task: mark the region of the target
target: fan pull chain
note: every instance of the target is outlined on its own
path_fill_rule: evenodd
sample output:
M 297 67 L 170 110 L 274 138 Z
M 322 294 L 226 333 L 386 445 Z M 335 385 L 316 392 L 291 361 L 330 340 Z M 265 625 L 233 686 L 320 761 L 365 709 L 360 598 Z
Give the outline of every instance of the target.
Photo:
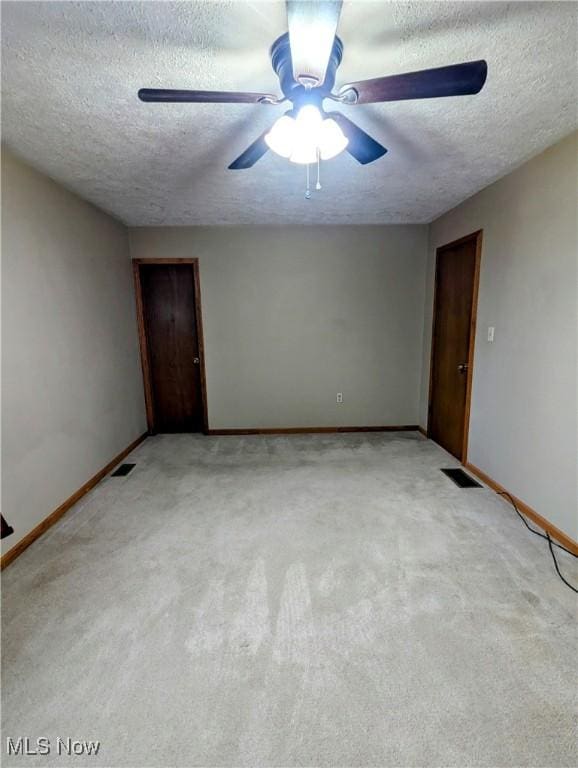
M 318 191 L 322 189 L 322 187 L 320 181 L 320 152 L 318 148 L 317 153 L 317 175 L 316 190 Z
M 306 189 L 305 196 L 306 200 L 311 198 L 310 183 L 310 173 L 309 164 L 306 164 Z

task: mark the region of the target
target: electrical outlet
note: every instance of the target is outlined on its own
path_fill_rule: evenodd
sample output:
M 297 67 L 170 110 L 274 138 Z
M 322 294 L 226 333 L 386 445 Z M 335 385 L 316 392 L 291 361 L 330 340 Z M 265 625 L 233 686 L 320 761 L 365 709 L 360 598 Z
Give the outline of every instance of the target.
M 343 402 L 343 394 L 341 393 L 337 393 L 336 400 L 336 401 L 338 404 L 342 404 Z
M 494 340 L 494 336 L 495 328 L 493 327 L 488 327 L 487 341 L 489 342 L 493 342 Z

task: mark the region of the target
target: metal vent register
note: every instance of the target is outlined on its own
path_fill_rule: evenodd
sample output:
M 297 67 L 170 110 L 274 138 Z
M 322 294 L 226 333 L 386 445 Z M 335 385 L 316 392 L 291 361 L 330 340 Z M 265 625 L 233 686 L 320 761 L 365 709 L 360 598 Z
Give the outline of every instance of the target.
M 459 488 L 482 488 L 481 484 L 476 481 L 467 474 L 461 468 L 452 468 L 448 469 L 441 469 L 441 471 L 453 481 Z

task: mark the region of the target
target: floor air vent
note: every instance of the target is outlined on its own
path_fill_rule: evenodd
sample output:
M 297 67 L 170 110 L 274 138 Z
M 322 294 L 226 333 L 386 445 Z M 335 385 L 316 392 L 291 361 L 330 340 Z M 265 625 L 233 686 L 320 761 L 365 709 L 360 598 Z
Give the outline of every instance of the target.
M 129 474 L 136 465 L 130 463 L 126 463 L 121 465 L 110 475 L 113 477 L 123 477 Z
M 448 469 L 440 469 L 445 474 L 460 488 L 477 488 L 482 487 L 481 484 L 476 481 L 467 474 L 461 469 L 456 468 L 452 468 Z

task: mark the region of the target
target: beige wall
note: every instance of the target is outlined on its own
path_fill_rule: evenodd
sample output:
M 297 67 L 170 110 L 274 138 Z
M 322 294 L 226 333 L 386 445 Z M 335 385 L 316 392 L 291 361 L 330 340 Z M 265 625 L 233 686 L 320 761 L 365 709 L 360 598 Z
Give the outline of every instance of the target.
M 2 512 L 16 532 L 1 543 L 4 553 L 146 429 L 127 234 L 125 227 L 3 151 L 2 161 Z
M 484 230 L 469 451 L 470 460 L 575 539 L 578 535 L 577 271 L 578 251 L 577 213 L 578 141 L 576 134 L 446 214 L 428 228 L 424 226 L 269 228 L 135 228 L 129 231 L 132 257 L 199 257 L 205 333 L 209 418 L 211 428 L 285 427 L 426 424 L 435 247 L 480 228 Z M 3 329 L 3 512 L 17 533 L 2 543 L 7 550 L 145 429 L 143 402 L 126 231 L 123 226 L 3 152 Z M 497 329 L 493 345 L 485 340 L 489 324 Z M 336 392 L 343 392 L 344 404 L 336 404 Z
M 200 267 L 208 394 L 209 423 L 211 428 L 402 425 L 417 424 L 420 385 L 427 228 L 423 226 L 376 227 L 235 228 L 135 228 L 130 231 L 132 257 L 151 258 L 200 257 Z M 336 404 L 336 393 L 343 392 L 343 405 Z
M 578 536 L 578 386 L 577 365 L 578 339 L 578 134 L 574 134 L 438 219 L 430 226 L 427 296 L 420 423 L 426 425 L 433 294 L 433 279 L 436 247 L 479 229 L 484 229 L 479 298 L 469 444 L 469 460 L 576 540 Z M 495 326 L 495 342 L 487 343 L 487 327 Z

